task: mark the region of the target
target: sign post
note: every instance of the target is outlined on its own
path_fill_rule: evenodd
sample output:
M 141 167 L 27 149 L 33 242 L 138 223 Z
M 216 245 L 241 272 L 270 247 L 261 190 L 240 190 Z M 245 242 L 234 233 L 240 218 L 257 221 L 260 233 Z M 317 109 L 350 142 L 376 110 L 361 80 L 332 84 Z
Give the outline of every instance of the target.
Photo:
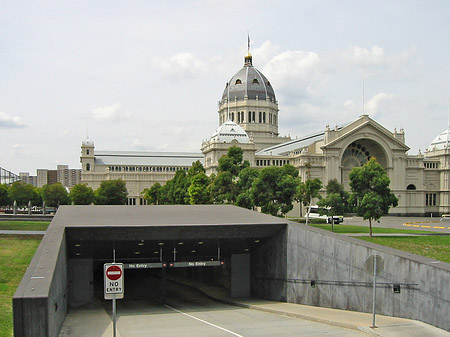
M 123 263 L 105 263 L 104 266 L 104 299 L 112 299 L 113 321 L 113 336 L 116 337 L 116 299 L 122 299 L 124 296 L 124 284 L 123 279 L 124 275 L 123 270 Z
M 384 261 L 382 257 L 376 254 L 375 254 L 368 257 L 365 263 L 365 267 L 367 272 L 372 274 L 373 276 L 373 309 L 373 317 L 372 328 L 376 328 L 375 321 L 375 314 L 376 292 L 376 276 L 380 274 L 384 269 Z

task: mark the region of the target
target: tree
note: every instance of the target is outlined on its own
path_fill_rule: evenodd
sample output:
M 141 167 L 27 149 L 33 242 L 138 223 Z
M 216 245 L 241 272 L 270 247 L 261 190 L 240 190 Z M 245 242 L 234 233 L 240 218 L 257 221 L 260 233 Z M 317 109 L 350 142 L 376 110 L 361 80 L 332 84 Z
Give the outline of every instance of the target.
M 29 184 L 26 184 L 22 182 L 18 181 L 19 182 L 15 182 L 10 186 L 8 196 L 11 202 L 12 203 L 17 202 L 17 206 L 22 207 L 27 206 L 31 200 L 32 205 L 41 205 L 41 199 L 40 195 L 35 187 Z
M 210 182 L 209 178 L 207 177 L 205 173 L 200 173 L 194 176 L 189 187 L 190 204 L 207 204 L 211 203 L 211 199 L 208 190 L 208 186 Z
M 329 208 L 328 215 L 332 217 L 339 215 L 343 215 L 347 212 L 348 208 L 348 204 L 349 196 L 348 192 L 344 190 L 344 186 L 335 179 L 331 179 L 326 187 L 326 197 L 321 199 L 317 203 L 319 207 L 325 208 Z M 334 231 L 334 221 L 331 221 L 332 231 Z
M 157 182 L 150 187 L 150 189 L 144 189 L 143 194 L 144 199 L 150 204 L 157 205 L 161 204 L 160 203 L 161 191 L 161 184 Z
M 101 185 L 95 192 L 95 203 L 99 205 L 122 205 L 126 204 L 127 200 L 128 191 L 127 191 L 125 182 L 120 179 L 116 180 L 110 180 L 102 181 Z
M 304 206 L 307 206 L 306 225 L 308 225 L 309 221 L 310 207 L 314 198 L 319 198 L 320 195 L 319 192 L 322 187 L 322 182 L 317 178 L 313 179 L 307 179 L 304 183 L 300 183 L 297 193 L 297 200 L 301 200 Z
M 42 198 L 45 202 L 47 206 L 52 207 L 59 207 L 59 205 L 63 205 L 68 204 L 69 198 L 68 193 L 65 187 L 60 183 L 56 183 L 51 185 L 44 185 L 41 192 Z
M 253 201 L 251 192 L 250 191 L 254 181 L 259 175 L 260 171 L 256 168 L 252 167 L 247 167 L 242 169 L 239 174 L 239 178 L 237 182 L 237 187 L 238 193 L 235 204 L 241 207 L 246 207 L 244 208 L 252 209 L 254 205 L 254 201 Z
M 9 189 L 8 185 L 4 184 L 0 184 L 0 206 L 6 206 L 11 204 L 10 200 L 8 196 Z
M 78 185 L 73 186 L 69 194 L 69 199 L 76 205 L 89 205 L 93 203 L 94 201 L 95 195 L 93 189 L 85 184 L 76 184 Z
M 273 166 L 262 168 L 257 178 L 254 179 L 250 192 L 250 194 L 256 206 L 260 206 L 263 213 L 267 213 L 273 215 L 283 215 L 290 211 L 293 207 L 293 202 L 298 186 L 298 181 L 297 177 L 292 176 L 292 170 L 289 168 Z
M 372 157 L 366 164 L 361 167 L 354 167 L 349 174 L 350 181 L 350 185 L 352 192 L 352 197 L 356 202 L 355 210 L 357 215 L 362 216 L 364 220 L 369 220 L 369 225 L 370 237 L 372 237 L 372 219 L 378 222 L 382 215 L 383 216 L 388 214 L 390 207 L 396 207 L 398 203 L 398 199 L 391 191 L 389 187 L 390 181 L 383 167 Z

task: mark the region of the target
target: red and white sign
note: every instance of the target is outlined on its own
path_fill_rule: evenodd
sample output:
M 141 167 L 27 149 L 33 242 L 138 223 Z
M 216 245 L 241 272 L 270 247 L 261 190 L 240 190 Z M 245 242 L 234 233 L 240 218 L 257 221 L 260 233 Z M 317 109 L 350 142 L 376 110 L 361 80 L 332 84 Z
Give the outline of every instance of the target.
M 110 299 L 114 298 L 119 299 L 123 298 L 124 289 L 123 284 L 123 263 L 111 263 L 109 264 L 104 264 L 104 289 L 105 299 Z

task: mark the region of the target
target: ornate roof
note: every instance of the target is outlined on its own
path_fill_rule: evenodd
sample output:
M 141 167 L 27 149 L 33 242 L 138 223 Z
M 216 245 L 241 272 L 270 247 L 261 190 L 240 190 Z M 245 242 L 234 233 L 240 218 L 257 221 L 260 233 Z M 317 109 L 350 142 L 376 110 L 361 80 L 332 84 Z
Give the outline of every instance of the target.
M 219 127 L 212 136 L 210 140 L 223 143 L 230 143 L 234 141 L 241 143 L 249 143 L 250 141 L 249 137 L 242 127 L 235 123 L 231 121 L 227 121 L 220 126 Z
M 253 100 L 257 99 L 260 100 L 266 100 L 267 97 L 271 101 L 276 102 L 276 99 L 274 91 L 268 79 L 258 70 L 252 65 L 252 57 L 249 52 L 244 59 L 245 60 L 243 68 L 234 75 L 226 85 L 222 97 L 222 101 L 226 101 L 228 97 L 230 102 L 236 100 L 242 100 L 246 97 Z
M 428 151 L 439 150 L 440 150 L 444 149 L 448 147 L 450 143 L 450 129 L 449 129 L 442 132 L 437 136 L 433 140 L 428 148 Z

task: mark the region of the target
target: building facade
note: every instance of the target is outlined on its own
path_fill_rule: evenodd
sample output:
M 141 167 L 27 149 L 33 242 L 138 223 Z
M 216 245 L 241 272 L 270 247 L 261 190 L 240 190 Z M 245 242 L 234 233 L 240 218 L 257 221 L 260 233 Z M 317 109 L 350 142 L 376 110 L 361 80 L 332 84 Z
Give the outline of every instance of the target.
M 362 166 L 373 156 L 385 168 L 391 182 L 391 189 L 399 199 L 399 206 L 390 210 L 391 214 L 402 215 L 424 215 L 450 213 L 450 160 L 449 131 L 447 130 L 437 136 L 423 154 L 408 155 L 409 148 L 405 143 L 405 133 L 403 129 L 390 131 L 367 115 L 362 115 L 347 124 L 332 129 L 327 125 L 324 130 L 314 134 L 294 139 L 280 136 L 278 129 L 279 111 L 274 89 L 267 78 L 253 66 L 252 56 L 248 53 L 244 58 L 244 65 L 226 84 L 219 103 L 218 114 L 219 126 L 209 139 L 201 143 L 201 153 L 170 153 L 95 151 L 94 143 L 88 140 L 82 143 L 82 182 L 96 189 L 103 180 L 116 179 L 123 179 L 126 183 L 129 194 L 129 204 L 143 204 L 142 191 L 157 182 L 163 184 L 174 176 L 176 169 L 188 169 L 196 159 L 202 161 L 208 175 L 217 172 L 219 158 L 227 153 L 229 147 L 236 145 L 243 149 L 244 157 L 253 167 L 279 166 L 290 164 L 299 169 L 300 175 L 303 181 L 310 178 L 319 178 L 325 186 L 330 179 L 335 179 L 349 189 L 349 171 L 356 166 Z

